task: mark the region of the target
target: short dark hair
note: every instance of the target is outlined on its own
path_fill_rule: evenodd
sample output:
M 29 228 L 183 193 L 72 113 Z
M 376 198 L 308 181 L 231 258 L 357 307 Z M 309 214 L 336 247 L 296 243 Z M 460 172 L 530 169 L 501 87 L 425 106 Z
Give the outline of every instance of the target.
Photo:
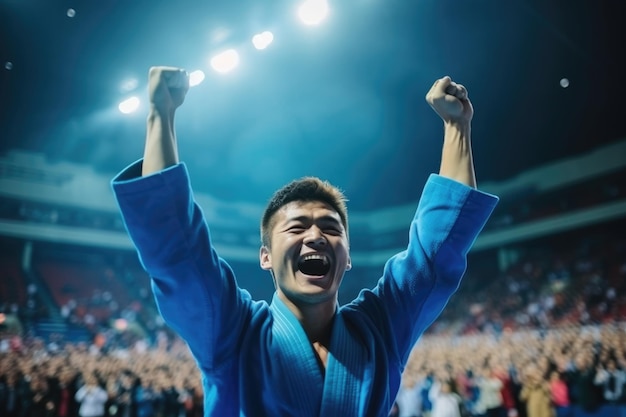
M 331 206 L 339 215 L 347 235 L 348 229 L 347 199 L 342 191 L 328 182 L 315 177 L 309 176 L 294 180 L 276 191 L 268 203 L 262 217 L 261 226 L 261 241 L 264 246 L 269 247 L 271 231 L 274 225 L 273 221 L 275 213 L 283 207 L 288 204 L 295 201 L 304 202 L 317 201 L 325 203 Z

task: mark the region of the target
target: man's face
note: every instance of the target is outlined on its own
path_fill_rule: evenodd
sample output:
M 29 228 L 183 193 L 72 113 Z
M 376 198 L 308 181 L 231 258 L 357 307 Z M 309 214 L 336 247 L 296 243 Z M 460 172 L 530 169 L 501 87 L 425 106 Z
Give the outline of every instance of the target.
M 260 253 L 260 262 L 263 269 L 272 271 L 279 296 L 284 300 L 296 304 L 314 304 L 336 299 L 338 289 L 344 274 L 351 266 L 347 236 L 339 214 L 328 204 L 316 201 L 308 202 L 295 201 L 287 204 L 274 214 L 270 235 L 272 248 L 262 247 Z

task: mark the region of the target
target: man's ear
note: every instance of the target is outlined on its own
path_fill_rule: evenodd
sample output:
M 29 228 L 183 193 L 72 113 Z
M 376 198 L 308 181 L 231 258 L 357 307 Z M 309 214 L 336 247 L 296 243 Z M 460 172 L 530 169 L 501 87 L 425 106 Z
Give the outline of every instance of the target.
M 352 267 L 351 258 L 348 256 L 346 268 L 346 271 L 348 271 L 352 269 Z
M 260 264 L 261 268 L 264 270 L 271 270 L 272 266 L 271 257 L 269 249 L 265 246 L 261 246 L 259 254 Z

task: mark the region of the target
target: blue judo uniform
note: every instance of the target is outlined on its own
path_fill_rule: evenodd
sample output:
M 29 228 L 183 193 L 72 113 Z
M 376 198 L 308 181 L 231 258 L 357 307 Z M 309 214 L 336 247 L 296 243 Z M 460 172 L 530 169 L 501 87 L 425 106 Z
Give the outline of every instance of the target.
M 209 230 L 200 208 L 194 201 L 187 170 L 183 163 L 141 178 L 141 160 L 121 172 L 112 183 L 128 232 L 138 251 L 142 264 L 152 278 L 152 286 L 160 312 L 165 320 L 188 344 L 202 372 L 206 416 L 313 417 L 386 417 L 395 398 L 410 351 L 424 331 L 440 313 L 458 286 L 466 268 L 466 255 L 497 203 L 497 197 L 434 174 L 429 177 L 410 227 L 408 248 L 389 259 L 375 288 L 362 291 L 354 301 L 338 308 L 333 325 L 326 372 L 321 371 L 312 346 L 299 322 L 276 295 L 270 303 L 252 300 L 250 294 L 238 286 L 232 268 L 216 252 L 212 245 Z

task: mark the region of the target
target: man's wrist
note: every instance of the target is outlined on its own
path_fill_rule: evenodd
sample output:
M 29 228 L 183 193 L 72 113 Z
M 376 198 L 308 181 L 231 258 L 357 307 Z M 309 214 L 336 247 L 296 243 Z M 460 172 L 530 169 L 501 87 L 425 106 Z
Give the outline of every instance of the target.
M 470 139 L 471 135 L 471 122 L 467 121 L 444 121 L 444 138 L 451 137 L 458 138 Z
M 175 110 L 171 110 L 163 109 L 158 107 L 153 104 L 151 104 L 148 115 L 148 121 L 155 121 L 159 120 L 161 121 L 172 122 L 175 114 Z

